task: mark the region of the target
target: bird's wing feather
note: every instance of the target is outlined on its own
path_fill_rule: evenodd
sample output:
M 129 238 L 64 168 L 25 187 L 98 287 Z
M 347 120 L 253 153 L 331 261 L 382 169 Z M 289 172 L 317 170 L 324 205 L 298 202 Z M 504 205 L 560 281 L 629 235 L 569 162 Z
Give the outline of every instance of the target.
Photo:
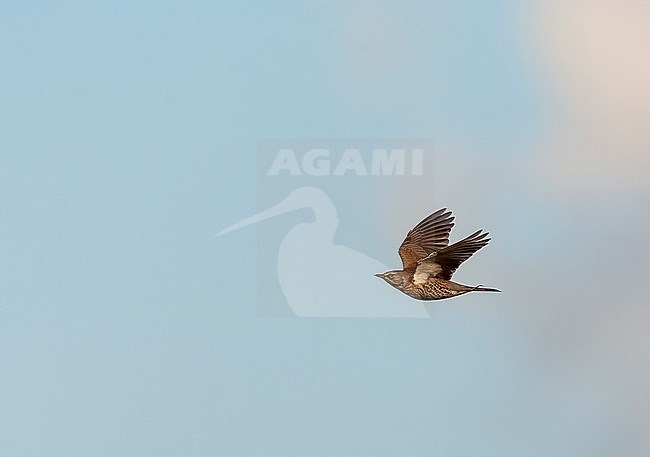
M 486 238 L 489 233 L 479 230 L 460 241 L 431 254 L 417 262 L 414 277 L 414 283 L 419 284 L 426 282 L 430 276 L 436 276 L 443 279 L 449 280 L 460 264 L 468 259 L 477 251 L 489 243 L 490 238 Z
M 422 284 L 427 282 L 430 276 L 436 276 L 442 271 L 442 267 L 438 264 L 434 262 L 425 262 L 424 260 L 419 261 L 416 268 L 413 278 L 413 282 L 416 284 Z M 436 255 L 434 253 L 432 256 Z
M 443 208 L 430 215 L 419 223 L 409 232 L 399 248 L 399 252 L 403 265 L 404 270 L 415 271 L 418 261 L 448 246 L 449 242 L 449 235 L 452 228 L 454 226 L 452 213 L 445 208 Z

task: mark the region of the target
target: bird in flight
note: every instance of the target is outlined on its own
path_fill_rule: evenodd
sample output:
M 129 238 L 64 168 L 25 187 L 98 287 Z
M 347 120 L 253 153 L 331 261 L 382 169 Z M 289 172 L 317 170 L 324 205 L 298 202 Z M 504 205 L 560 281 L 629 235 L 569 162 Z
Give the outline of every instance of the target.
M 460 241 L 449 246 L 449 234 L 454 225 L 452 213 L 443 208 L 430 215 L 419 223 L 409 232 L 399 248 L 399 253 L 403 266 L 403 270 L 393 270 L 375 275 L 397 289 L 413 298 L 420 300 L 438 300 L 452 297 L 475 291 L 502 292 L 497 289 L 484 287 L 480 285 L 472 287 L 453 282 L 451 277 L 461 263 L 467 260 L 477 251 L 488 244 L 491 238 L 486 238 L 489 233 L 479 230 Z

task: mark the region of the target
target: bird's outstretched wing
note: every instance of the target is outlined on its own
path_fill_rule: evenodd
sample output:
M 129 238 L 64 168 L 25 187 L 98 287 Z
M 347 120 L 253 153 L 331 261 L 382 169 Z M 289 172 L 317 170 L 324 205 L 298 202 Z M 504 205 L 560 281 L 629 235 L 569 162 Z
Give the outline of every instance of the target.
M 462 240 L 431 254 L 417 262 L 414 278 L 414 283 L 419 284 L 426 282 L 430 276 L 436 276 L 443 279 L 449 280 L 460 264 L 468 259 L 477 251 L 489 243 L 490 238 L 486 238 L 489 233 L 479 230 Z
M 452 228 L 454 226 L 452 213 L 445 208 L 443 208 L 430 215 L 419 223 L 409 232 L 399 248 L 399 252 L 403 265 L 404 270 L 415 271 L 418 261 L 448 246 L 449 242 L 449 235 Z

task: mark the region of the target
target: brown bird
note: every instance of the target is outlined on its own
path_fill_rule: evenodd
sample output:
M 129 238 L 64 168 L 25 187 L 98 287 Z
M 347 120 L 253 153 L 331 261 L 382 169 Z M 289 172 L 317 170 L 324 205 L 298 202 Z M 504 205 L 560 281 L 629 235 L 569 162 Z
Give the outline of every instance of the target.
M 449 246 L 449 234 L 454 225 L 452 213 L 444 208 L 435 212 L 416 225 L 407 235 L 400 247 L 399 252 L 403 265 L 403 270 L 394 270 L 375 275 L 397 289 L 413 298 L 420 300 L 436 300 L 448 298 L 474 291 L 501 292 L 497 289 L 483 287 L 480 285 L 472 287 L 453 282 L 451 277 L 461 263 L 468 259 L 477 251 L 488 244 L 491 239 L 487 238 L 488 232 L 483 233 L 479 230 L 464 239 Z

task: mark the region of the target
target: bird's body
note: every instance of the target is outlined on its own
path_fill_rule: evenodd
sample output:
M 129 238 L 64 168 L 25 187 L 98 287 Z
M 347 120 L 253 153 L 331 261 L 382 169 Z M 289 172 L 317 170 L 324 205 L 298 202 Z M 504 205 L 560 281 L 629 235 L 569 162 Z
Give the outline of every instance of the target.
M 475 287 L 463 285 L 449 280 L 433 277 L 422 283 L 418 284 L 414 282 L 414 274 L 407 271 L 403 271 L 398 279 L 394 283 L 386 279 L 391 285 L 414 299 L 423 300 L 436 300 L 454 297 L 460 295 L 473 291 L 498 291 L 497 289 L 485 288 L 481 286 L 475 286 Z
M 420 300 L 436 300 L 449 298 L 474 291 L 480 291 L 501 292 L 496 289 L 480 286 L 467 286 L 451 281 L 451 277 L 460 264 L 466 260 L 490 241 L 487 237 L 488 233 L 484 233 L 480 230 L 456 243 L 449 245 L 449 236 L 453 223 L 454 217 L 444 208 L 427 217 L 408 233 L 399 250 L 403 265 L 403 269 L 390 271 L 376 275 L 394 287 L 412 298 Z

